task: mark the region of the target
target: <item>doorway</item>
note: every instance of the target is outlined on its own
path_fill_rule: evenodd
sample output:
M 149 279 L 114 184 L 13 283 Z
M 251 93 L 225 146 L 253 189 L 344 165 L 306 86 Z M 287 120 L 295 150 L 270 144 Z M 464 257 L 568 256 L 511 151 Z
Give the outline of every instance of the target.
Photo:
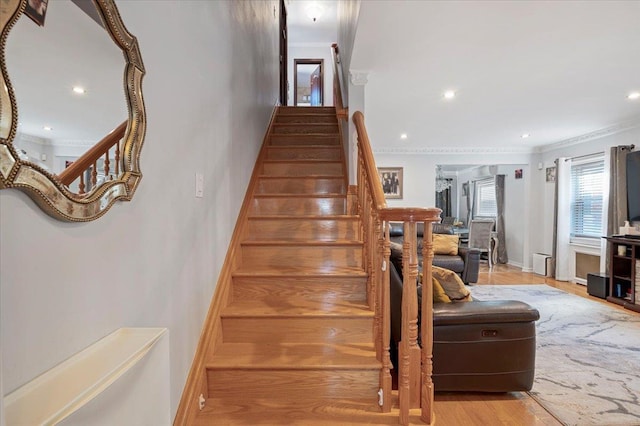
M 324 106 L 323 88 L 324 82 L 323 59 L 294 59 L 294 106 Z

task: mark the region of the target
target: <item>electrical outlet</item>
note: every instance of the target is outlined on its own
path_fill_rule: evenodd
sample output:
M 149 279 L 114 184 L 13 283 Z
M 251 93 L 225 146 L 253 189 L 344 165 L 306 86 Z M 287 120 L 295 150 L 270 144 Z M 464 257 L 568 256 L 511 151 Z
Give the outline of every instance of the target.
M 204 178 L 203 174 L 199 173 L 196 173 L 195 178 L 195 197 L 198 198 L 203 198 L 204 194 Z

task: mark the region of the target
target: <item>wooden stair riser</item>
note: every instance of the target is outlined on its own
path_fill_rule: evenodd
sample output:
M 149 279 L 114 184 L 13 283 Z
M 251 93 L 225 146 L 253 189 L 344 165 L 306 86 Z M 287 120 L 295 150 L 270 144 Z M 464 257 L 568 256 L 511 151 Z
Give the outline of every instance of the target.
M 260 398 L 210 398 L 206 400 L 205 407 L 200 413 L 193 426 L 229 425 L 236 424 L 259 426 L 272 426 L 276 424 L 283 424 L 301 426 L 313 426 L 344 425 L 351 413 L 358 413 L 357 424 L 382 424 L 380 411 L 377 405 L 377 399 L 367 395 L 342 399 L 314 399 L 290 401 L 288 397 L 283 395 L 279 400 Z M 392 424 L 395 420 L 390 418 L 388 424 Z
M 258 182 L 256 189 L 256 194 L 307 194 L 311 195 L 332 194 L 337 194 L 346 195 L 346 187 L 344 178 L 340 177 L 332 178 L 311 178 L 303 177 L 301 178 L 261 178 Z
M 248 240 L 254 240 L 309 241 L 309 240 L 326 241 L 346 240 L 357 241 L 359 237 L 359 221 L 347 219 L 288 219 L 284 220 L 276 219 L 253 218 L 248 221 Z
M 249 317 L 222 317 L 223 342 L 238 343 L 246 342 L 263 343 L 275 342 L 338 343 L 372 343 L 372 335 L 373 319 L 369 316 L 354 317 L 328 316 L 305 316 L 301 315 L 294 317 L 269 317 L 265 316 Z
M 329 275 L 325 277 L 306 278 L 302 277 L 244 277 L 233 276 L 233 300 L 261 300 L 274 297 L 285 299 L 293 297 L 298 297 L 310 300 L 360 302 L 366 302 L 366 277 L 335 277 Z
M 276 123 L 328 123 L 336 125 L 338 124 L 337 118 L 335 114 L 279 114 L 276 118 Z
M 244 370 L 240 369 L 218 370 L 207 370 L 209 397 L 220 397 L 234 395 L 244 398 L 267 398 L 275 400 L 282 398 L 297 400 L 319 399 L 358 398 L 364 395 L 370 395 L 374 399 L 378 386 L 378 370 L 372 369 L 322 370 L 305 370 L 301 371 L 291 370 Z
M 287 106 L 283 106 L 278 108 L 278 115 L 298 115 L 302 113 L 307 114 L 319 114 L 323 115 L 332 114 L 334 117 L 336 114 L 335 107 L 305 107 Z
M 307 215 L 344 215 L 346 212 L 346 198 L 340 197 L 314 197 L 310 198 L 306 197 L 289 198 L 267 197 L 255 197 L 249 211 L 249 215 L 288 215 L 292 214 Z
M 263 165 L 263 175 L 270 176 L 290 176 L 294 177 L 301 176 L 344 176 L 343 166 L 342 162 L 326 162 L 322 161 L 318 162 L 313 161 L 305 162 L 286 161 L 282 162 L 279 161 L 275 162 L 265 162 Z
M 340 140 L 338 135 L 328 135 L 282 134 L 272 134 L 269 141 L 270 145 L 275 146 L 340 146 Z
M 258 246 L 252 245 L 248 246 L 242 245 L 242 262 L 243 268 L 272 269 L 281 267 L 285 268 L 291 265 L 295 265 L 300 268 L 310 268 L 314 270 L 318 270 L 344 267 L 355 268 L 361 268 L 363 263 L 362 246 L 352 246 L 316 245 L 312 246 L 298 245 L 277 246 L 271 245 Z
M 297 146 L 293 147 L 289 146 L 284 146 L 280 147 L 276 146 L 270 146 L 267 151 L 267 160 L 317 160 L 340 161 L 342 158 L 342 152 L 341 148 L 337 146 L 333 147 L 321 147 L 305 146 L 301 147 Z

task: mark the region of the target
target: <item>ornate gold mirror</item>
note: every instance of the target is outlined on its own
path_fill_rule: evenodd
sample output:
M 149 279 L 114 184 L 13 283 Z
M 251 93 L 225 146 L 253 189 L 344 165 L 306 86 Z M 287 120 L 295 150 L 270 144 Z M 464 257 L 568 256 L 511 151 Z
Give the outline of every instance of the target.
M 45 212 L 58 219 L 66 221 L 91 221 L 101 216 L 118 200 L 130 200 L 142 176 L 139 166 L 139 157 L 145 134 L 146 123 L 141 86 L 144 69 L 136 38 L 126 30 L 113 0 L 0 0 L 0 189 L 17 188 L 28 194 Z

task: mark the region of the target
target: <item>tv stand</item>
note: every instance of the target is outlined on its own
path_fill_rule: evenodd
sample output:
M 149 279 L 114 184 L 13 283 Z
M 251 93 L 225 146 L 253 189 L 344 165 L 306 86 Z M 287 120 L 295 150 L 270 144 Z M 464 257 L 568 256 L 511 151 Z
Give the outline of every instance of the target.
M 609 237 L 605 237 L 608 242 L 610 252 L 609 263 L 610 267 L 609 280 L 609 295 L 606 300 L 619 305 L 636 312 L 640 312 L 640 239 L 635 237 L 631 238 L 627 236 L 613 236 Z

